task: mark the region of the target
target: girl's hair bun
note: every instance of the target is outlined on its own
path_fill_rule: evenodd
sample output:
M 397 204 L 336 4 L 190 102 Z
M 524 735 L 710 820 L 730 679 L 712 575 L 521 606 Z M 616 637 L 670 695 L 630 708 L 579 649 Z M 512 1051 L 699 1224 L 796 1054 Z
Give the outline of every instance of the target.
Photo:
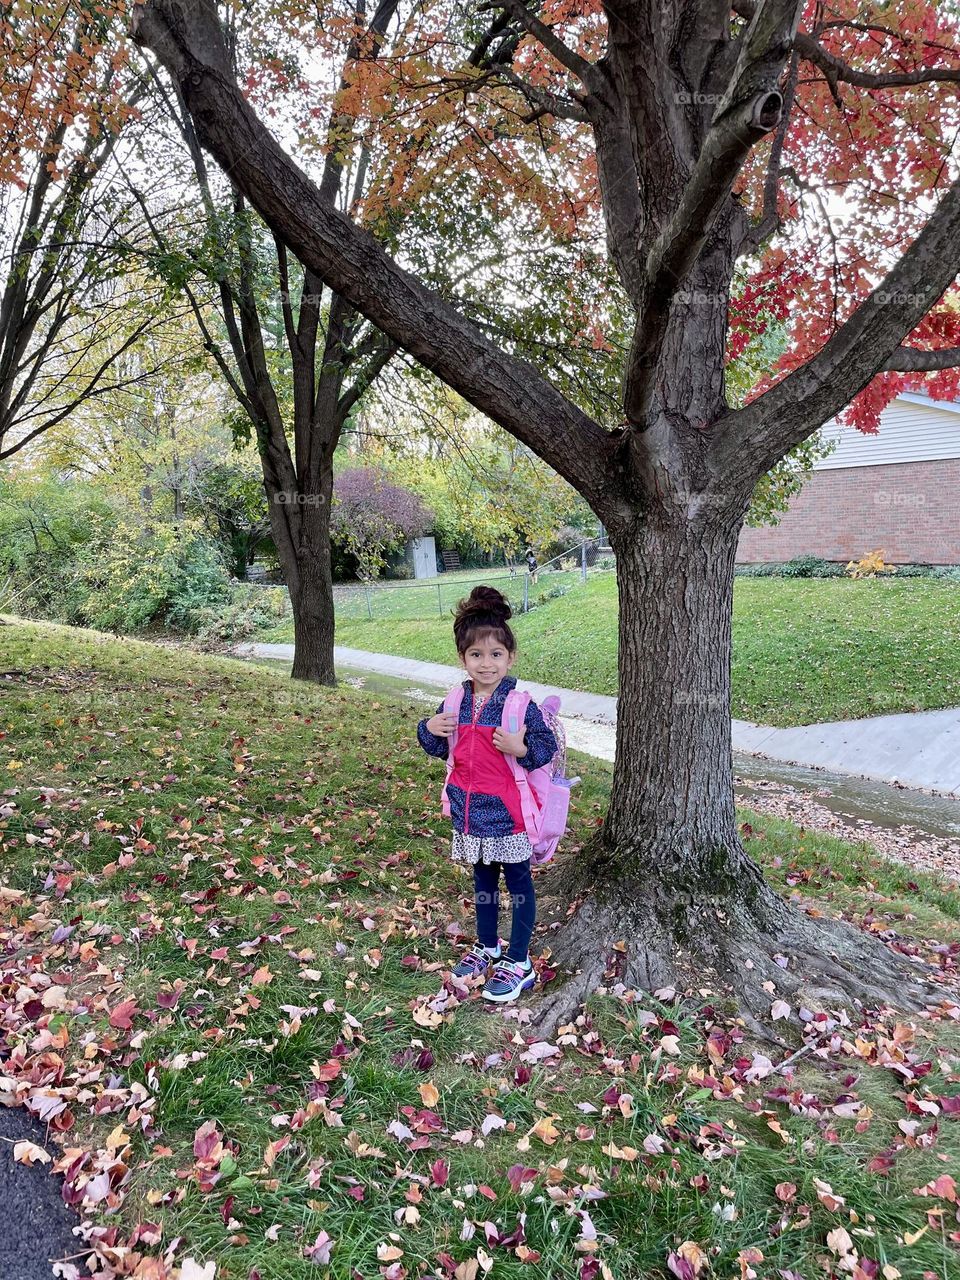
M 459 602 L 456 615 L 458 619 L 468 618 L 472 621 L 477 621 L 481 615 L 491 615 L 499 621 L 505 621 L 512 616 L 512 609 L 506 598 L 496 589 L 489 586 L 480 585 L 474 588 L 469 597 Z
M 468 597 L 461 600 L 457 606 L 453 627 L 455 639 L 459 653 L 463 654 L 478 637 L 486 633 L 494 633 L 511 653 L 516 651 L 516 640 L 506 621 L 513 615 L 510 603 L 497 589 L 484 585 L 479 585 L 473 589 Z

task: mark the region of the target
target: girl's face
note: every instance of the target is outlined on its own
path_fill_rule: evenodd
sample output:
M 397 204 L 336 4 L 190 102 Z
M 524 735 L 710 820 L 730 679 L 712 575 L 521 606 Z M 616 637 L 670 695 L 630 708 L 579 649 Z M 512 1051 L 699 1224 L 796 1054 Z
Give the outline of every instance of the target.
M 465 652 L 460 656 L 460 660 L 473 682 L 475 691 L 483 693 L 492 692 L 507 673 L 514 662 L 515 654 L 510 652 L 503 643 L 494 636 L 489 634 L 471 643 Z

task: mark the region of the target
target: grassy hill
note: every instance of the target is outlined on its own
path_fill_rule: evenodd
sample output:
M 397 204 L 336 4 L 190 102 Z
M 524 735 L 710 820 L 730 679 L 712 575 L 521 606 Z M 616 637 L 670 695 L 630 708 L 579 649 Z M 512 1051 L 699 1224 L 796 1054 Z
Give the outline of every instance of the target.
M 960 585 L 923 579 L 884 580 L 737 578 L 734 591 L 732 682 L 733 715 L 739 719 L 784 726 L 960 705 Z M 613 575 L 602 575 L 514 619 L 519 648 L 514 672 L 521 677 L 611 695 L 617 692 L 617 593 Z M 455 664 L 450 621 L 438 617 L 424 620 L 338 620 L 336 642 L 357 648 Z M 285 625 L 257 638 L 291 642 L 292 629 Z
M 7 780 L 0 810 L 0 938 L 5 1094 L 32 1098 L 66 1146 L 64 1194 L 97 1229 L 103 1261 L 155 1280 L 285 1280 L 522 1277 L 826 1276 L 850 1274 L 854 1248 L 870 1274 L 946 1280 L 958 1263 L 954 1170 L 960 1157 L 960 1033 L 949 1017 L 920 1024 L 856 1015 L 854 1023 L 804 1021 L 794 1008 L 775 1024 L 802 1053 L 781 1071 L 754 1050 L 723 994 L 656 999 L 641 992 L 592 996 L 587 1016 L 550 1045 L 528 1045 L 523 1024 L 454 991 L 447 971 L 471 933 L 471 881 L 445 857 L 449 831 L 437 803 L 442 770 L 413 741 L 419 708 L 404 700 L 297 685 L 261 668 L 58 626 L 0 625 L 0 769 Z M 960 910 L 957 887 L 854 846 L 742 810 L 744 838 L 776 890 L 933 959 L 949 970 Z M 542 920 L 532 948 L 542 981 L 556 980 L 548 922 L 567 911 L 563 869 L 604 808 L 610 767 L 578 756 L 572 830 L 557 865 L 536 875 Z

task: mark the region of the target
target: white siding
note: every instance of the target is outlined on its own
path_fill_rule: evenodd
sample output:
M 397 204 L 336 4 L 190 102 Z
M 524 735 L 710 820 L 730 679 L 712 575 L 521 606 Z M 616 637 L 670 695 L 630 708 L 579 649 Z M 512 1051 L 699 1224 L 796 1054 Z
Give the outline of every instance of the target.
M 814 464 L 814 469 L 831 469 L 960 458 L 960 405 L 934 401 L 925 396 L 914 393 L 903 393 L 882 411 L 878 435 L 866 435 L 852 427 L 839 427 L 833 419 L 821 429 L 824 437 L 839 439 L 838 447 L 829 457 Z

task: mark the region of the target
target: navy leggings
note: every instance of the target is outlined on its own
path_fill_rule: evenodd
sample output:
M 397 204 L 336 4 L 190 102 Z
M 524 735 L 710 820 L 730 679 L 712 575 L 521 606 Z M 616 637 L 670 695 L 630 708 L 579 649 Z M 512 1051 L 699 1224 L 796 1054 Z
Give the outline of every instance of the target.
M 536 917 L 536 903 L 529 858 L 521 863 L 477 862 L 473 866 L 478 937 L 481 945 L 494 948 L 498 945 L 499 883 L 502 869 L 512 904 L 512 924 L 507 958 L 520 962 L 527 961 L 529 945 Z

